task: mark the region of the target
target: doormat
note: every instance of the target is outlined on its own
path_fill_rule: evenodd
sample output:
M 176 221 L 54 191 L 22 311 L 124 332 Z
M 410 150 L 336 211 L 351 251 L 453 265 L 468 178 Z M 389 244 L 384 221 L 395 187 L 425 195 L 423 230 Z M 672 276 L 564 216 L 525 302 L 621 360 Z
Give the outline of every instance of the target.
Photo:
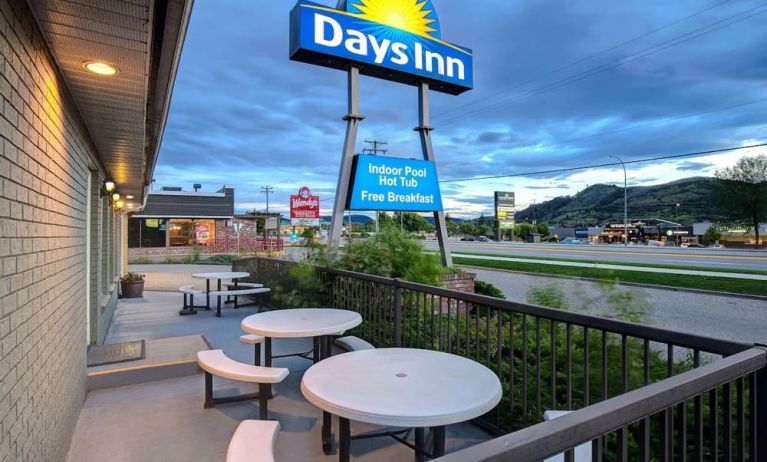
M 145 355 L 145 340 L 114 344 L 110 344 L 90 347 L 87 355 L 88 362 L 87 366 L 92 367 L 139 360 L 144 359 Z

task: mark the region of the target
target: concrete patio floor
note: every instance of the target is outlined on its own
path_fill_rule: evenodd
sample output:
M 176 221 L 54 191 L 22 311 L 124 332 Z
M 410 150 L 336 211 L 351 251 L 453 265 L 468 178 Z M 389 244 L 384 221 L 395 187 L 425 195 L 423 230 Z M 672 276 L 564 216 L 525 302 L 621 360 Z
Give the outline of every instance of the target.
M 204 377 L 202 373 L 192 376 L 90 392 L 82 409 L 67 458 L 69 462 L 112 461 L 148 462 L 153 461 L 223 461 L 230 438 L 241 420 L 258 418 L 258 405 L 254 402 L 231 404 L 207 410 L 203 409 L 204 391 Z M 196 316 L 181 317 L 177 314 L 182 300 L 180 294 L 167 292 L 146 292 L 143 299 L 121 300 L 107 338 L 108 343 L 186 335 L 198 333 L 204 334 L 214 348 L 222 348 L 230 357 L 245 362 L 252 362 L 253 348 L 239 343 L 240 323 L 243 318 L 256 312 L 254 307 L 235 311 L 228 306 L 224 309 L 222 318 L 216 318 L 212 312 L 202 312 Z M 282 427 L 276 446 L 277 461 L 337 461 L 337 454 L 323 455 L 320 446 L 321 412 L 303 399 L 299 387 L 303 372 L 310 366 L 310 362 L 297 358 L 275 359 L 275 366 L 286 367 L 291 371 L 288 379 L 274 388 L 275 396 L 269 404 L 270 417 L 279 421 Z M 413 451 L 389 438 L 378 438 L 352 441 L 352 459 L 364 461 L 414 461 Z M 452 452 L 488 439 L 490 435 L 470 423 L 447 427 L 447 452 Z M 274 341 L 275 355 L 310 350 L 310 340 Z M 214 392 L 218 395 L 254 391 L 250 386 L 222 380 L 214 380 Z M 380 431 L 380 427 L 352 422 L 352 434 Z M 334 436 L 337 432 L 337 420 L 333 419 Z

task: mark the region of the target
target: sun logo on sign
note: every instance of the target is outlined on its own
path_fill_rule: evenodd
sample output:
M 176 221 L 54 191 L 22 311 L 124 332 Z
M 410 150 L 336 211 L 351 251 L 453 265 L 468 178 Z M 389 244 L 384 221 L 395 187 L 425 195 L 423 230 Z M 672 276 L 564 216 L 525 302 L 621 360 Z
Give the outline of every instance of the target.
M 440 39 L 439 21 L 431 0 L 347 0 L 341 2 L 341 8 L 363 19 L 381 24 L 420 36 L 435 39 Z

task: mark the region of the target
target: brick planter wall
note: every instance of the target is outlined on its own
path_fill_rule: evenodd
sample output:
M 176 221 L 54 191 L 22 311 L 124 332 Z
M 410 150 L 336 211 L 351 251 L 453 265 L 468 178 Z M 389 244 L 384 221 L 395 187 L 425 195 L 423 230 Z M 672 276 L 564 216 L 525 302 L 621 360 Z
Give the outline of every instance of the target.
M 474 293 L 474 283 L 477 275 L 474 273 L 467 273 L 463 272 L 443 276 L 443 284 L 444 288 L 465 293 Z M 462 304 L 458 305 L 454 302 L 447 300 L 443 300 L 435 313 L 438 314 L 466 314 L 467 308 Z

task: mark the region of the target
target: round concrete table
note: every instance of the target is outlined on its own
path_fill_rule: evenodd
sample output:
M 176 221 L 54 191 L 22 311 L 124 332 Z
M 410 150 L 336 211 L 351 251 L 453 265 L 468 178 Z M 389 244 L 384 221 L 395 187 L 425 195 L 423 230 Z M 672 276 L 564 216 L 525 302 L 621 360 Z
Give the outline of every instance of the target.
M 362 323 L 362 318 L 360 314 L 352 311 L 328 308 L 303 308 L 301 309 L 289 309 L 266 312 L 253 315 L 246 318 L 241 322 L 241 329 L 248 333 L 265 337 L 264 345 L 265 353 L 264 363 L 266 367 L 271 367 L 273 358 L 272 351 L 272 338 L 313 338 L 312 358 L 315 364 L 331 355 L 331 336 L 340 335 Z M 324 411 L 322 429 L 323 441 L 330 441 L 331 427 L 331 415 Z M 308 352 L 303 354 L 285 355 L 306 357 Z M 330 449 L 324 444 L 324 448 Z
M 238 279 L 244 278 L 250 276 L 250 274 L 246 272 L 211 272 L 207 273 L 200 273 L 192 274 L 192 277 L 196 279 L 206 279 L 206 310 L 210 311 L 210 299 L 209 295 L 210 291 L 210 280 L 214 279 L 218 279 L 217 287 L 217 291 L 221 291 L 221 281 L 224 279 L 232 279 L 236 285 Z
M 445 426 L 470 420 L 489 412 L 501 401 L 502 387 L 499 379 L 490 369 L 470 359 L 445 353 L 425 350 L 394 348 L 358 351 L 332 357 L 314 365 L 305 372 L 301 385 L 302 392 L 306 399 L 319 408 L 340 418 L 339 444 L 339 461 L 348 462 L 350 455 L 350 420 L 385 426 L 416 428 L 417 458 L 423 455 L 424 428 L 431 427 L 434 435 L 431 457 L 445 455 Z

